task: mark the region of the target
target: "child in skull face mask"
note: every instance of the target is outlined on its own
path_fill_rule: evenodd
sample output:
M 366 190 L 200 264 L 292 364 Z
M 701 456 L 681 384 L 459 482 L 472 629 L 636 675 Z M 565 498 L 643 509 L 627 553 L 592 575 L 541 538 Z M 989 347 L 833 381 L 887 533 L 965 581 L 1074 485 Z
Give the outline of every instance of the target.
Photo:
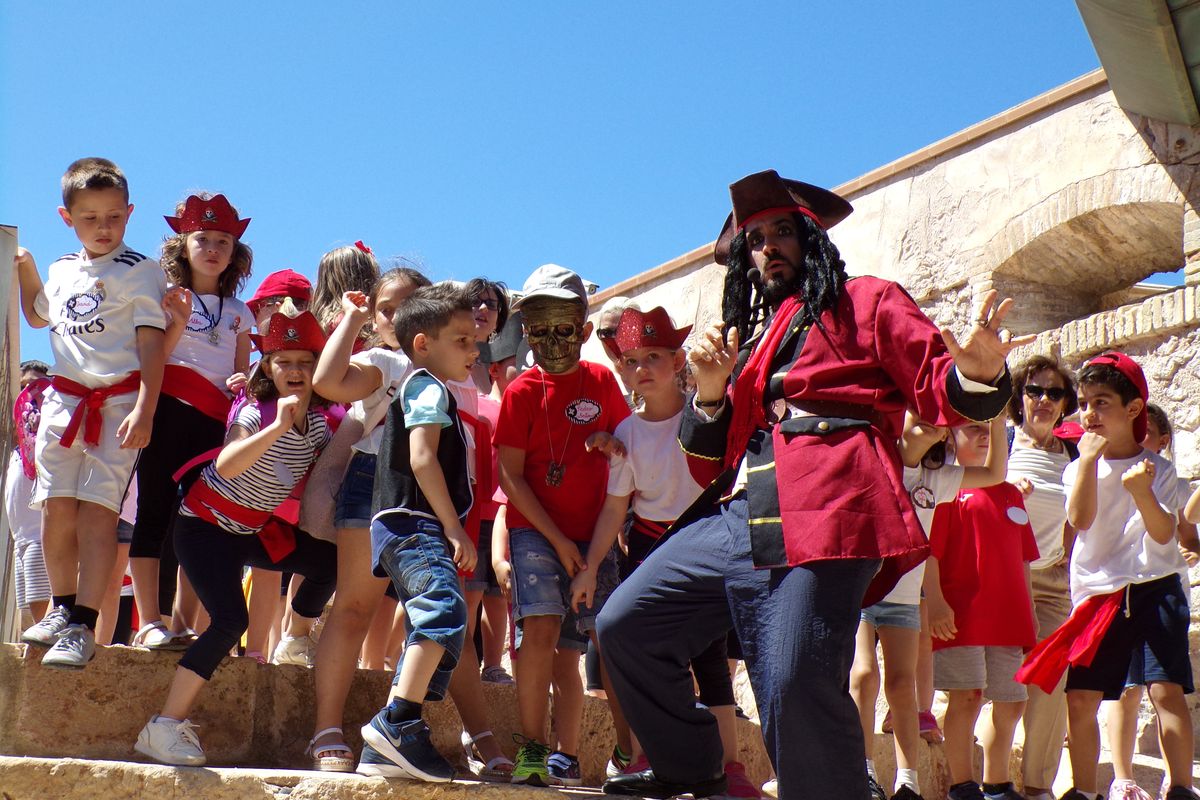
M 580 719 L 557 721 L 558 751 L 543 743 L 548 709 L 548 691 L 553 673 L 561 693 L 583 695 L 577 666 L 604 600 L 617 583 L 615 563 L 611 559 L 601 565 L 594 605 L 575 614 L 569 606 L 570 579 L 587 564 L 584 555 L 607 490 L 607 458 L 600 451 L 629 411 L 616 379 L 606 367 L 580 360 L 580 350 L 593 328 L 586 320 L 587 296 L 579 275 L 556 265 L 544 265 L 531 275 L 513 309 L 523 311 L 523 324 L 537 366 L 517 377 L 504 393 L 494 440 L 498 450 L 501 486 L 508 498 L 507 512 L 513 573 L 513 614 L 522 629 L 521 666 L 516 679 L 523 737 L 512 779 L 514 783 L 575 785 L 579 782 L 578 750 Z M 568 706 L 582 709 L 582 696 Z

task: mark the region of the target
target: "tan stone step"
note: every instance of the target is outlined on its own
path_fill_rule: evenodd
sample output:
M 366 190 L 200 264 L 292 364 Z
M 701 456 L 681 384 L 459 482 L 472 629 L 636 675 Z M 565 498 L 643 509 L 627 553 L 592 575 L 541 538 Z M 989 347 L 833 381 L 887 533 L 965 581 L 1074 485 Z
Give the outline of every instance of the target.
M 595 790 L 564 790 L 460 781 L 444 784 L 289 770 L 234 768 L 185 768 L 117 761 L 0 757 L 0 796 L 7 800 L 429 800 L 592 800 L 602 796 Z
M 95 660 L 82 671 L 44 669 L 39 662 L 44 651 L 22 645 L 0 645 L 0 754 L 13 756 L 60 757 L 122 761 L 143 759 L 131 749 L 143 724 L 161 707 L 179 655 L 122 647 L 98 648 Z M 291 666 L 263 666 L 248 658 L 227 658 L 203 692 L 190 718 L 196 723 L 210 766 L 294 769 L 307 767 L 304 750 L 314 729 L 315 703 L 312 670 Z M 585 699 L 579 758 L 585 784 L 599 786 L 615 740 L 606 702 L 589 697 Z M 385 702 L 391 678 L 389 673 L 360 670 L 355 675 L 345 712 L 346 743 L 358 753 L 362 745 L 359 730 Z M 516 747 L 511 734 L 519 730 L 515 687 L 484 683 L 483 689 L 490 708 L 491 726 L 503 751 L 514 758 Z M 425 717 L 432 730 L 434 745 L 453 763 L 462 764 L 460 719 L 452 701 L 425 704 Z M 742 719 L 739 723 L 740 757 L 751 779 L 761 784 L 769 776 L 769 766 L 758 725 Z

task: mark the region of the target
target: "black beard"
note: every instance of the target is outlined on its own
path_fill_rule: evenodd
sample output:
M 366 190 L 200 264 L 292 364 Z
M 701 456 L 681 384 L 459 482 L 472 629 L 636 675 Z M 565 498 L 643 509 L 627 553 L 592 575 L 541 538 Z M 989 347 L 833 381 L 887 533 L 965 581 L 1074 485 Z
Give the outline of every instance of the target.
M 772 278 L 761 285 L 761 292 L 768 305 L 774 308 L 779 306 L 784 300 L 793 295 L 800 293 L 803 287 L 798 272 L 794 271 L 789 278 Z

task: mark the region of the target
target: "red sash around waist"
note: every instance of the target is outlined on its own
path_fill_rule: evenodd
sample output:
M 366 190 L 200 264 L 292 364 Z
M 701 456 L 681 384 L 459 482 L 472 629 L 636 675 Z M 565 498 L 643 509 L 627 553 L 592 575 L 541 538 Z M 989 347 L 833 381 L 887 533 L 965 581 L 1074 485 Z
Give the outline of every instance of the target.
M 109 397 L 138 391 L 140 387 L 140 371 L 134 371 L 117 383 L 104 387 L 90 388 L 62 376 L 52 376 L 51 381 L 53 388 L 63 394 L 81 399 L 63 433 L 60 443 L 62 447 L 71 447 L 81 426 L 84 433 L 84 440 L 86 444 L 95 446 L 99 444 L 103 422 L 101 407 Z
M 220 523 L 213 511 L 219 512 L 223 516 L 243 526 L 257 529 L 257 534 L 273 563 L 277 563 L 293 551 L 296 547 L 295 532 L 287 522 L 274 516 L 273 512 L 247 508 L 236 503 L 218 493 L 202 480 L 198 480 L 193 485 L 183 502 L 192 513 L 210 523 L 220 527 Z
M 217 387 L 209 380 L 191 368 L 175 364 L 165 365 L 162 391 L 166 394 L 190 405 L 205 415 L 224 423 L 229 413 L 232 402 L 231 397 Z
M 1125 590 L 1119 590 L 1109 594 L 1092 596 L 1083 601 L 1063 624 L 1039 643 L 1027 656 L 1015 676 L 1019 683 L 1036 685 L 1048 694 L 1053 692 L 1063 674 L 1069 666 L 1090 666 L 1098 648 L 1112 621 L 1120 609 Z

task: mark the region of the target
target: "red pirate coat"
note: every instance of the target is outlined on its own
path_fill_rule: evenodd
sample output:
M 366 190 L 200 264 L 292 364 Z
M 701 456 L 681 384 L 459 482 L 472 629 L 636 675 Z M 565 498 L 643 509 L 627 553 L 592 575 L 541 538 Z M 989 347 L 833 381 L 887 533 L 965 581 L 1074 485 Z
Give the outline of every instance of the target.
M 921 419 L 943 426 L 992 418 L 1002 411 L 1012 391 L 1007 371 L 993 393 L 971 393 L 961 388 L 953 362 L 937 329 L 899 284 L 871 277 L 848 280 L 836 307 L 821 314 L 821 325 L 802 330 L 791 320 L 770 323 L 792 325 L 776 353 L 798 352 L 763 400 L 775 410 L 767 416 L 778 420 L 752 438 L 746 454 L 752 556 L 757 568 L 790 567 L 817 560 L 840 558 L 880 559 L 884 564 L 863 603 L 881 599 L 902 574 L 928 557 L 928 544 L 902 482 L 902 467 L 896 447 L 906 407 L 912 407 Z M 692 519 L 730 490 L 737 469 L 721 469 L 732 412 L 732 386 L 724 410 L 713 420 L 706 420 L 688 403 L 679 438 L 696 478 L 712 484 L 684 520 Z

